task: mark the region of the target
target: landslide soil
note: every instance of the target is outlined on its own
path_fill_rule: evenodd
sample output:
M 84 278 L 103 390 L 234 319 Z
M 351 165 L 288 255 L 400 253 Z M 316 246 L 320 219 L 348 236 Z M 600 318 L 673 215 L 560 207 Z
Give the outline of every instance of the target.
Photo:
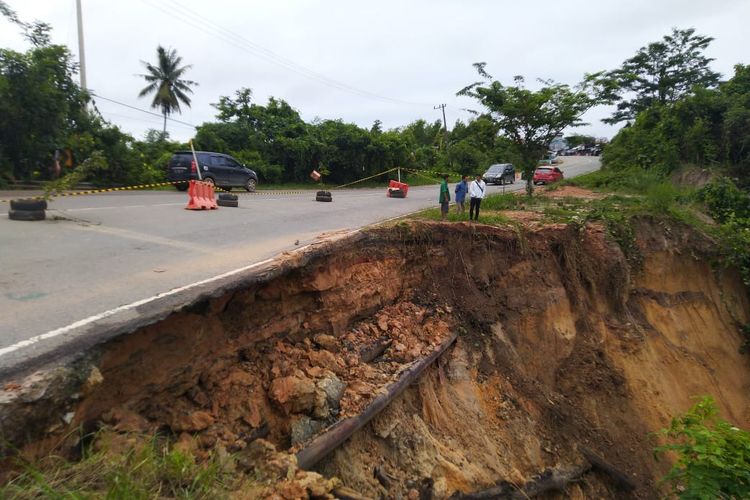
M 550 466 L 581 464 L 583 446 L 604 457 L 636 484 L 635 492 L 620 492 L 607 475 L 592 471 L 566 490 L 565 497 L 658 498 L 657 480 L 670 465 L 653 460 L 650 433 L 668 424 L 671 417 L 691 407 L 693 395 L 712 394 L 726 419 L 742 427 L 750 427 L 750 370 L 747 356 L 739 355 L 739 327 L 750 322 L 748 292 L 735 272 L 711 266 L 713 243 L 689 228 L 649 218 L 634 221 L 639 265 L 631 264 L 600 226 L 537 225 L 512 229 L 474 224 L 403 223 L 376 229 L 329 247 L 281 276 L 210 300 L 99 348 L 87 380 L 65 409 L 71 422 L 48 422 L 47 437 L 32 439 L 23 450 L 26 456 L 45 454 L 54 447 L 78 445 L 66 433 L 77 425 L 113 440 L 120 436 L 160 433 L 200 458 L 218 450 L 236 457 L 236 471 L 264 478 L 264 486 L 238 493 L 240 497 L 326 497 L 339 482 L 368 497 L 445 498 L 457 492 L 475 491 L 505 481 L 519 486 Z M 410 388 L 317 467 L 318 474 L 297 471 L 289 455 L 334 421 L 357 414 L 413 361 L 423 357 L 452 332 L 458 331 L 459 341 Z M 23 382 L 6 389 L 21 390 Z

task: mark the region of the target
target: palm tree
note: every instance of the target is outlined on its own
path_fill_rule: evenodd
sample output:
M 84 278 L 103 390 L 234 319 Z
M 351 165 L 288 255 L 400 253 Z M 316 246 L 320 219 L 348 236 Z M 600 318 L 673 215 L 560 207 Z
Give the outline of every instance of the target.
M 197 82 L 181 79 L 184 73 L 193 66 L 189 65 L 179 67 L 183 59 L 178 56 L 175 49 L 166 50 L 160 44 L 157 48 L 158 64 L 154 65 L 145 61 L 141 61 L 149 73 L 141 75 L 149 84 L 139 92 L 139 97 L 143 97 L 149 94 L 155 93 L 150 107 L 160 109 L 164 117 L 164 134 L 166 130 L 166 118 L 175 111 L 180 113 L 180 102 L 190 107 L 191 99 L 186 95 L 193 92 L 190 86 L 197 86 Z

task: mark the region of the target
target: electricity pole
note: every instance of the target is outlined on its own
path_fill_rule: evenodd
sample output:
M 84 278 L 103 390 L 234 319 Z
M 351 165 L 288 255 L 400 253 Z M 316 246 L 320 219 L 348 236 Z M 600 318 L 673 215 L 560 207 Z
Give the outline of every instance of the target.
M 444 131 L 447 135 L 447 123 L 446 119 L 445 110 L 446 104 L 441 104 L 433 107 L 433 109 L 441 109 L 442 111 L 443 120 L 444 124 Z
M 82 17 L 81 0 L 76 0 L 77 15 L 78 35 L 79 54 L 80 74 L 80 85 L 83 90 L 87 90 L 86 72 L 85 57 L 83 28 Z
M 447 123 L 446 119 L 445 110 L 446 104 L 444 103 L 439 105 L 434 106 L 433 110 L 434 109 L 441 109 L 442 111 L 443 120 L 444 124 L 444 148 L 448 149 L 447 148 Z

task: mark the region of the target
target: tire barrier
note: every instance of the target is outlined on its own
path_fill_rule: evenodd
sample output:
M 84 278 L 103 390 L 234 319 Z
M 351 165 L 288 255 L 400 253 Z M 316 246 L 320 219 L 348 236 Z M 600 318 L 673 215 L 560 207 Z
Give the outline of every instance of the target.
M 188 205 L 184 208 L 190 210 L 198 210 L 217 209 L 218 207 L 217 203 L 214 197 L 214 192 L 213 185 L 206 182 L 191 180 L 188 190 L 188 197 L 189 195 Z
M 11 209 L 8 213 L 8 217 L 12 220 L 23 221 L 34 221 L 45 220 L 46 216 L 45 210 L 15 210 Z
M 332 196 L 330 192 L 328 191 L 318 191 L 316 194 L 316 201 L 321 202 L 332 202 Z
M 226 193 L 219 193 L 216 202 L 218 206 L 227 207 L 238 207 L 238 199 L 237 195 Z
M 42 210 L 42 211 L 47 209 L 47 200 L 42 199 L 29 198 L 31 199 L 18 199 L 10 201 L 10 210 L 31 211 L 37 211 Z
M 45 220 L 46 216 L 47 201 L 42 199 L 27 198 L 29 199 L 20 199 L 10 200 L 10 209 L 8 213 L 8 219 L 22 221 L 32 221 Z

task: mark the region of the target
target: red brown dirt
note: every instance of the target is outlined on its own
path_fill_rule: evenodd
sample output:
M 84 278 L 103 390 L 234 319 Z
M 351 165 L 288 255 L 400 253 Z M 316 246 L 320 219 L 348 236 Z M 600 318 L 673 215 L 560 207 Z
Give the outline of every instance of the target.
M 545 197 L 552 198 L 578 198 L 588 200 L 605 198 L 606 194 L 602 193 L 598 193 L 587 189 L 574 186 L 560 186 L 562 187 L 547 188 L 540 191 L 540 194 Z
M 657 480 L 668 464 L 653 462 L 650 434 L 693 403 L 691 396 L 712 393 L 726 419 L 742 427 L 750 427 L 750 373 L 747 358 L 739 354 L 739 326 L 750 322 L 748 294 L 736 273 L 711 269 L 712 243 L 684 226 L 644 218 L 635 228 L 643 268 L 634 269 L 598 225 L 580 229 L 560 224 L 512 229 L 469 224 L 401 223 L 372 231 L 353 245 L 344 240 L 334 249 L 278 278 L 231 292 L 110 343 L 100 352 L 88 385 L 73 405 L 71 425 L 56 428 L 49 439 L 30 443 L 26 453 L 42 452 L 76 425 L 117 433 L 165 431 L 200 457 L 218 449 L 237 454 L 240 469 L 252 474 L 263 472 L 276 485 L 253 491 L 258 497 L 287 498 L 330 495 L 339 481 L 365 495 L 395 497 L 429 492 L 435 499 L 487 487 L 501 480 L 519 484 L 548 467 L 581 463 L 581 445 L 603 455 L 637 484 L 636 492 L 622 493 L 601 473 L 590 473 L 564 493 L 567 497 L 658 498 Z M 459 331 L 459 341 L 419 381 L 316 468 L 323 476 L 295 470 L 288 455 L 326 425 L 358 412 L 411 362 L 425 355 L 451 331 Z M 381 343 L 389 342 L 382 355 L 366 363 L 362 353 Z M 387 486 L 373 476 L 375 466 L 384 472 Z M 267 472 L 266 463 L 286 464 Z

